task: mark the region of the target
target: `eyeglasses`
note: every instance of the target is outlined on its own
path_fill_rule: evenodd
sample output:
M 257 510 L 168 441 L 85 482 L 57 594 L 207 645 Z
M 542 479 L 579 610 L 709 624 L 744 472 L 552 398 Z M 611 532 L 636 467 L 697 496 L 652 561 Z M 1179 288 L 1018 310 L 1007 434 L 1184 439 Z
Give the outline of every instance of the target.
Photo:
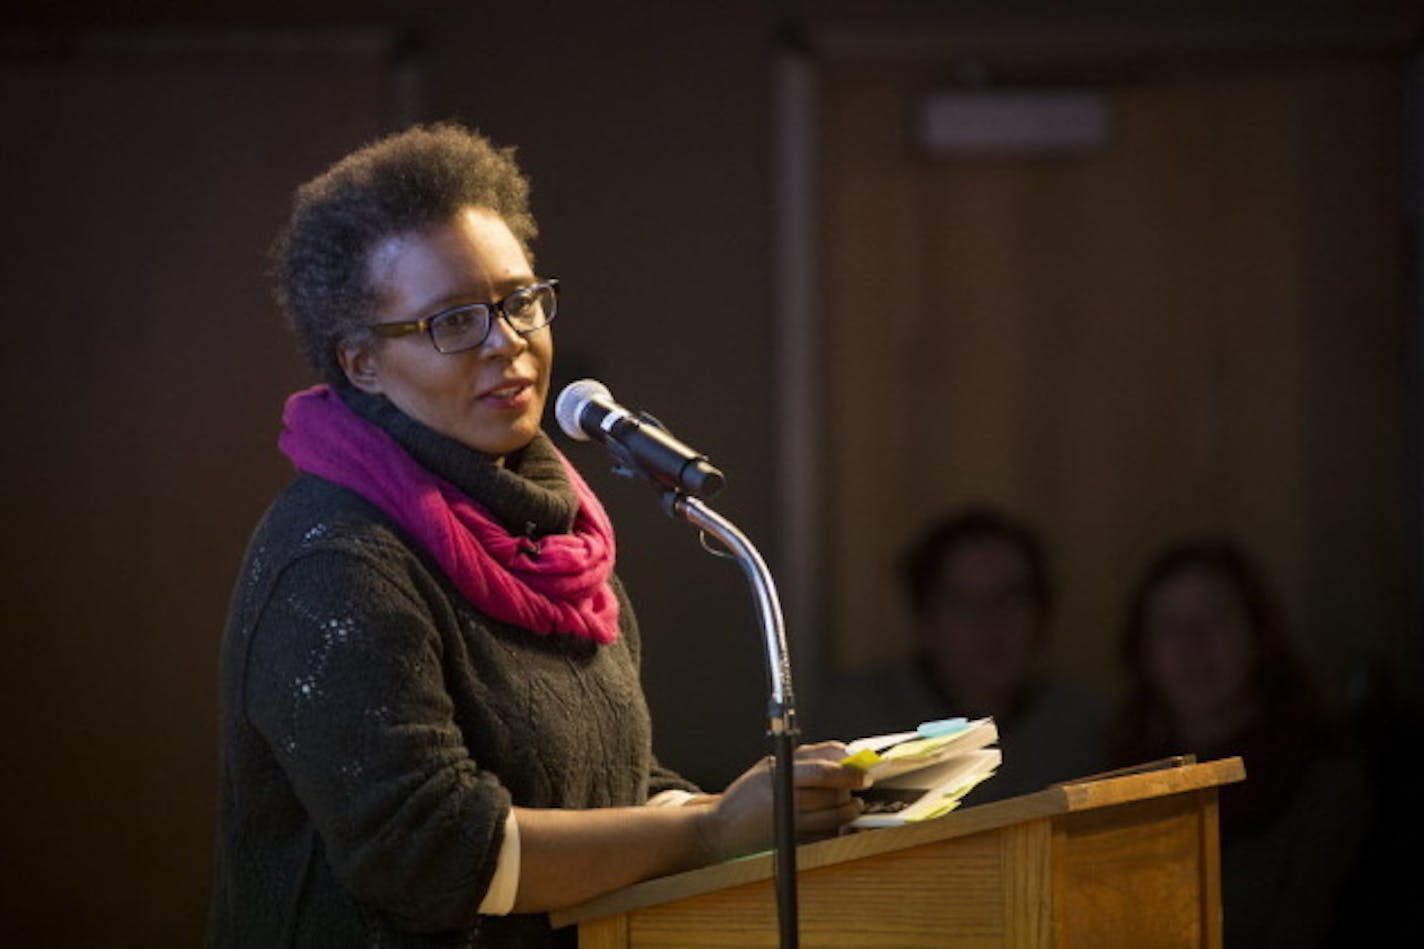
M 370 328 L 380 336 L 391 338 L 418 332 L 426 333 L 437 351 L 448 355 L 478 347 L 485 342 L 492 329 L 496 312 L 522 338 L 550 324 L 557 314 L 558 280 L 550 279 L 521 288 L 494 302 L 459 305 L 418 320 L 386 322 L 371 324 Z

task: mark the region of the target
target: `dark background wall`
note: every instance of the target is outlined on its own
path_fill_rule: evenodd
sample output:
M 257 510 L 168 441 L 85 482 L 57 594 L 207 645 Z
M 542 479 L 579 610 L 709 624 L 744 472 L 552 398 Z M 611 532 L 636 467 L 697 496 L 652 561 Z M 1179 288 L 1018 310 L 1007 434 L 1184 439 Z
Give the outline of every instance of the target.
M 556 385 L 583 374 L 603 378 L 624 401 L 647 408 L 718 461 L 731 482 L 716 504 L 781 567 L 773 406 L 778 396 L 773 102 L 776 61 L 794 36 L 813 37 L 832 15 L 757 0 L 556 4 L 262 2 L 189 5 L 152 1 L 122 7 L 80 2 L 0 22 L 0 99 L 7 124 L 0 150 L 5 220 L 0 258 L 7 322 L 1 390 L 11 426 L 0 481 L 6 527 L 1 547 L 6 781 L 0 836 L 0 934 L 16 944 L 193 945 L 205 914 L 216 765 L 216 653 L 228 592 L 251 524 L 290 472 L 274 448 L 281 398 L 309 380 L 270 302 L 263 255 L 294 186 L 358 143 L 414 119 L 457 118 L 518 149 L 533 182 L 540 269 L 563 279 L 568 303 L 557 328 Z M 566 448 L 605 498 L 620 532 L 620 564 L 646 630 L 646 676 L 664 758 L 713 787 L 763 752 L 764 666 L 747 588 L 736 568 L 702 553 L 690 528 L 663 517 L 647 487 L 610 478 L 597 448 Z M 831 39 L 914 23 L 928 5 L 909 3 L 827 35 Z M 1398 5 L 1381 5 L 1379 35 L 1398 43 Z M 1045 32 L 1030 3 L 1002 28 Z M 961 17 L 998 6 L 959 4 Z
M 5 342 L 3 400 L 16 419 L 0 480 L 5 506 L 3 628 L 5 755 L 21 778 L 6 783 L 0 932 L 25 944 L 193 945 L 206 910 L 216 767 L 216 658 L 228 593 L 251 526 L 291 471 L 274 449 L 281 399 L 309 379 L 271 302 L 264 256 L 295 186 L 356 145 L 414 119 L 456 118 L 517 149 L 533 181 L 540 268 L 561 277 L 568 295 L 557 333 L 557 382 L 597 374 L 626 402 L 646 406 L 713 456 L 731 477 L 719 508 L 771 551 L 770 428 L 754 421 L 770 399 L 769 90 L 774 18 L 762 4 L 217 4 L 201 12 L 152 2 L 7 24 L 0 70 L 6 220 L 1 269 L 16 333 Z M 693 530 L 662 515 L 649 488 L 610 477 L 600 448 L 567 447 L 606 500 L 620 531 L 620 567 L 648 632 L 647 677 L 664 757 L 712 787 L 763 753 L 764 673 L 749 595 L 737 569 L 700 551 Z

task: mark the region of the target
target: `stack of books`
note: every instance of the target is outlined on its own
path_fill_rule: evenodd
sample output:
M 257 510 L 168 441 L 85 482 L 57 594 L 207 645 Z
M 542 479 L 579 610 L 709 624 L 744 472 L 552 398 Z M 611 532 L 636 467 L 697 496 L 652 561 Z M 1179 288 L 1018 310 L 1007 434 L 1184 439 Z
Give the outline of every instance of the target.
M 867 737 L 848 743 L 848 755 L 842 763 L 868 771 L 874 785 L 857 794 L 865 801 L 865 812 L 849 826 L 862 829 L 897 825 L 934 818 L 952 811 L 970 790 L 993 775 L 1001 763 L 1001 751 L 995 746 L 999 736 L 993 718 L 973 719 L 956 718 L 923 723 L 913 731 Z

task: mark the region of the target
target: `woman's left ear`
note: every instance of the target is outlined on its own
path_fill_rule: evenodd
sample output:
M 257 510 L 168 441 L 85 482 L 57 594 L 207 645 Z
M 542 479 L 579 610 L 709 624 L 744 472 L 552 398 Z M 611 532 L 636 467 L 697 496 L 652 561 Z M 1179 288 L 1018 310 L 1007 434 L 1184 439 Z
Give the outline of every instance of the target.
M 337 359 L 346 376 L 353 386 L 362 391 L 375 394 L 381 392 L 378 358 L 374 348 L 367 342 L 342 341 L 337 344 Z

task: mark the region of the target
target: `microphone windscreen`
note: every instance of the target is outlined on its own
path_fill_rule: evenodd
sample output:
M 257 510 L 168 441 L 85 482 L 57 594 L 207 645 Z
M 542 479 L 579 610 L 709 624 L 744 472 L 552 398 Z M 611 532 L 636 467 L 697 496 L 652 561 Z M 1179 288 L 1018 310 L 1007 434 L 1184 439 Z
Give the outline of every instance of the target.
M 607 387 L 594 379 L 581 379 L 568 384 L 561 392 L 556 401 L 555 408 L 555 416 L 560 427 L 570 438 L 582 441 L 590 439 L 589 433 L 585 432 L 580 423 L 580 417 L 584 408 L 591 400 L 598 398 L 608 402 L 612 402 L 611 394 Z

